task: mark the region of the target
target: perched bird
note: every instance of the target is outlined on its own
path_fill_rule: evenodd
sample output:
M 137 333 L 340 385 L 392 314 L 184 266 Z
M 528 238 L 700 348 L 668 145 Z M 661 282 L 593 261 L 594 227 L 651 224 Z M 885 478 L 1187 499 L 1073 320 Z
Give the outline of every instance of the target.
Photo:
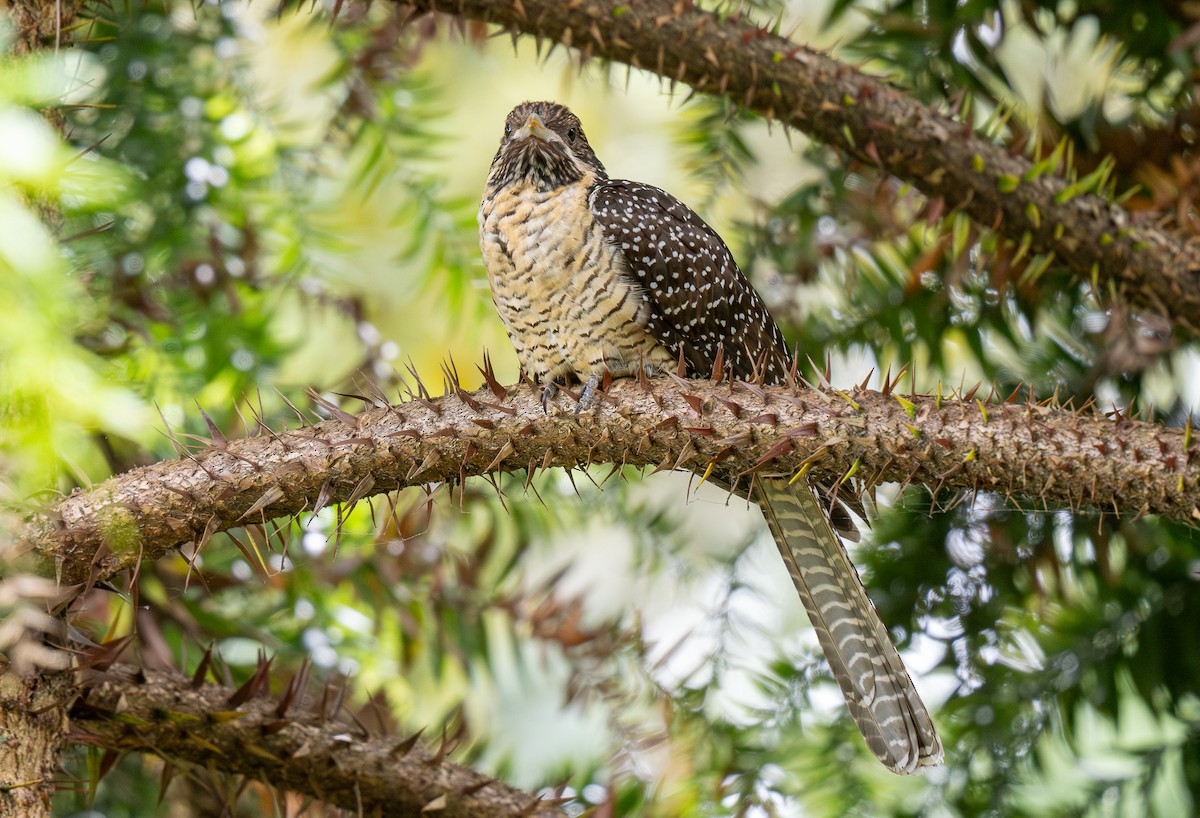
M 494 301 L 525 373 L 552 393 L 556 382 L 585 382 L 584 402 L 606 372 L 616 377 L 673 368 L 681 358 L 690 377 L 708 377 L 719 353 L 734 377 L 746 380 L 760 373 L 766 383 L 785 383 L 790 359 L 783 335 L 718 234 L 688 207 L 657 187 L 609 177 L 587 141 L 577 116 L 553 102 L 525 102 L 508 114 L 499 149 L 490 168 L 478 217 L 482 252 Z M 904 774 L 940 762 L 943 752 L 935 727 L 813 488 L 802 482 L 789 486 L 787 479 L 758 479 L 753 490 L 848 706 L 870 749 L 891 770 Z

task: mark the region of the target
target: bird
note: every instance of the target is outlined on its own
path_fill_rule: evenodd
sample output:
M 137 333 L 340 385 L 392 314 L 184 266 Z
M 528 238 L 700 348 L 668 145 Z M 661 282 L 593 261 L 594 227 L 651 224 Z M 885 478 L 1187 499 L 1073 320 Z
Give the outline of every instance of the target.
M 557 102 L 531 101 L 518 104 L 507 116 L 501 141 L 488 173 L 478 214 L 481 250 L 492 298 L 525 375 L 542 386 L 543 407 L 560 384 L 583 383 L 579 406 L 587 405 L 604 379 L 675 370 L 681 362 L 688 377 L 707 377 L 718 360 L 733 378 L 780 385 L 788 381 L 792 361 L 783 334 L 718 233 L 685 204 L 656 186 L 610 177 L 588 141 L 578 116 Z M 803 480 L 757 479 L 752 490 L 850 711 L 870 750 L 892 772 L 908 774 L 940 763 L 944 753 L 936 728 L 813 487 Z

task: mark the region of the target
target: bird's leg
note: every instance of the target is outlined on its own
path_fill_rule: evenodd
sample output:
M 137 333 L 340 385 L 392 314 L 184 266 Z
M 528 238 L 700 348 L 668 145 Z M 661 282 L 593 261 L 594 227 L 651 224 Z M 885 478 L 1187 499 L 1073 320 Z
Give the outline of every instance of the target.
M 598 374 L 592 373 L 583 385 L 578 402 L 575 408 L 575 414 L 579 414 L 594 407 L 598 401 L 600 394 L 597 388 L 600 380 Z
M 549 403 L 554 398 L 558 391 L 558 385 L 552 380 L 545 385 L 542 392 L 541 401 L 545 413 L 549 415 Z

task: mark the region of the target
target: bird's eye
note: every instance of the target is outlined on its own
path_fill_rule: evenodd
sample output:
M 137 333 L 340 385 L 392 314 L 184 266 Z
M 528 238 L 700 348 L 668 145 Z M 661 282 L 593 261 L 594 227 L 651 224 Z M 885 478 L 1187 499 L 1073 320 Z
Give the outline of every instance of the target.
M 577 129 L 573 127 L 567 130 L 566 134 L 567 138 L 570 143 L 574 143 L 576 139 L 577 135 Z
M 510 136 L 512 131 L 512 125 L 508 123 L 505 124 L 504 133 L 505 137 Z

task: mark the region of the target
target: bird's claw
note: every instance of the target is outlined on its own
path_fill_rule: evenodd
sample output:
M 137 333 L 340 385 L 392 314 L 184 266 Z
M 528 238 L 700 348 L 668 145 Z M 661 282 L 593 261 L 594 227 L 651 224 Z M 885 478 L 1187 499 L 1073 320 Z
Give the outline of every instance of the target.
M 581 390 L 579 399 L 575 409 L 575 414 L 579 414 L 592 408 L 598 401 L 600 394 L 598 390 L 599 377 L 593 373 L 584 384 Z
M 541 401 L 542 406 L 545 413 L 549 415 L 549 404 L 558 392 L 558 385 L 552 381 L 547 383 L 542 392 Z

